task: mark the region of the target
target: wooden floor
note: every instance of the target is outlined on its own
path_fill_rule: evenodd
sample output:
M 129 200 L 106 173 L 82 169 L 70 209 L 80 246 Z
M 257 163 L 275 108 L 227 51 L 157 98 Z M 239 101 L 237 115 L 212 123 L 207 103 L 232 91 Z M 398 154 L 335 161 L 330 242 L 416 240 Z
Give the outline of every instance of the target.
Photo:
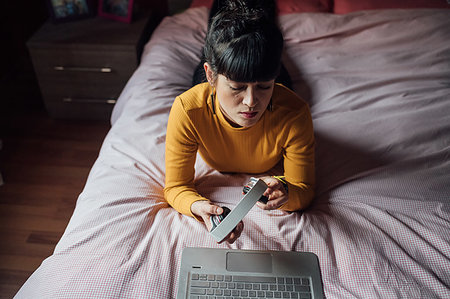
M 12 298 L 26 280 L 45 258 L 51 254 L 57 242 L 62 235 L 74 209 L 77 198 L 83 187 L 90 169 L 98 154 L 102 141 L 110 127 L 108 122 L 53 120 L 47 117 L 44 111 L 34 111 L 18 117 L 0 117 L 0 138 L 4 147 L 0 150 L 0 170 L 4 183 L 0 188 L 0 231 L 1 235 L 0 252 L 0 298 Z

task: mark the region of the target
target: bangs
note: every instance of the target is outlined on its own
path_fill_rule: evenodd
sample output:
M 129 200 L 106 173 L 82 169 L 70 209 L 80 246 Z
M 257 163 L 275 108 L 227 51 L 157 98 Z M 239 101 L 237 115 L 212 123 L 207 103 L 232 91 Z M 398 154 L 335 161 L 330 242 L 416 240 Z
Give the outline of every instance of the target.
M 279 75 L 280 65 L 281 51 L 274 46 L 270 46 L 271 42 L 263 37 L 257 31 L 243 36 L 233 41 L 220 51 L 220 45 L 218 48 L 219 52 L 217 58 L 216 65 L 217 73 L 221 74 L 233 81 L 240 82 L 254 82 L 269 81 L 274 79 Z

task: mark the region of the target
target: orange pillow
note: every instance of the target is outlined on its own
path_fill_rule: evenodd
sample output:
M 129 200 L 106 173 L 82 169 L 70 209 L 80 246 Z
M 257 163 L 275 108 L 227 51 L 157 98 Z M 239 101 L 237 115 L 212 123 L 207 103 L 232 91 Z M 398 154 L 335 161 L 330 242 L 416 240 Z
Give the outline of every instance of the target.
M 332 12 L 332 0 L 279 0 L 276 2 L 277 6 L 278 14 L 281 15 L 292 13 L 307 12 Z M 205 6 L 211 9 L 214 0 L 193 0 L 190 7 L 198 7 Z
M 385 9 L 396 9 L 419 8 L 450 8 L 450 6 L 447 2 L 447 0 L 382 0 L 334 0 L 334 13 L 339 14 L 343 14 L 362 10 Z

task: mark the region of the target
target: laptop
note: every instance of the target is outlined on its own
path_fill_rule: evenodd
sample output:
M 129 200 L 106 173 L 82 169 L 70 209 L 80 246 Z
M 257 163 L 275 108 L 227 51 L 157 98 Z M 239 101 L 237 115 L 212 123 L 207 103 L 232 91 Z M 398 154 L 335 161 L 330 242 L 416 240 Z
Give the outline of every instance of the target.
M 324 298 L 323 288 L 318 259 L 315 254 L 307 252 L 245 250 L 208 248 L 184 248 L 182 254 L 177 299 L 224 298 L 296 298 L 311 299 Z

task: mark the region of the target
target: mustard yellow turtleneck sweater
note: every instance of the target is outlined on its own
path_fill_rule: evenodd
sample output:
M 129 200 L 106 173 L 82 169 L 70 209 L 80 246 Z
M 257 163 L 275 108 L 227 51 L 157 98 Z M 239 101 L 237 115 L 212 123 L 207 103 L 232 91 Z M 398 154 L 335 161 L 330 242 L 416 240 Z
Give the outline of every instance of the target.
M 168 203 L 180 213 L 193 216 L 190 208 L 193 202 L 200 200 L 208 200 L 196 192 L 194 184 L 194 167 L 197 150 L 206 163 L 220 172 L 236 172 L 254 174 L 266 172 L 272 168 L 283 158 L 284 174 L 288 183 L 289 201 L 280 208 L 287 211 L 294 211 L 303 209 L 309 205 L 313 197 L 313 190 L 315 181 L 314 162 L 314 137 L 311 116 L 307 104 L 294 93 L 283 86 L 276 83 L 272 98 L 272 111 L 266 110 L 259 121 L 252 127 L 244 128 L 236 128 L 230 125 L 220 110 L 218 100 L 214 100 L 215 110 L 210 96 L 212 91 L 208 82 L 193 87 L 176 98 L 171 110 L 168 122 L 166 141 L 166 176 L 164 194 Z

